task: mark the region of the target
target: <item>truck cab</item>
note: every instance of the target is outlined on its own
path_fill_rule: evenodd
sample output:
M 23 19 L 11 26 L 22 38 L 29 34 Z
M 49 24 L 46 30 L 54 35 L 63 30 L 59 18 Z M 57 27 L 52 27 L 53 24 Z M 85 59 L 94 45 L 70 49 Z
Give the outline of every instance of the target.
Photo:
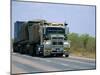
M 67 38 L 65 41 L 65 33 L 66 35 L 69 33 L 66 34 L 65 31 L 66 33 L 66 26 L 65 28 L 64 24 L 55 23 L 51 23 L 51 25 L 47 25 L 43 27 L 44 31 L 43 29 L 44 34 L 43 39 L 44 37 L 43 42 L 43 47 L 44 51 L 43 49 L 43 55 L 46 56 L 52 55 L 55 56 L 61 56 L 65 55 L 67 58 L 69 55 L 70 43 L 69 43 Z

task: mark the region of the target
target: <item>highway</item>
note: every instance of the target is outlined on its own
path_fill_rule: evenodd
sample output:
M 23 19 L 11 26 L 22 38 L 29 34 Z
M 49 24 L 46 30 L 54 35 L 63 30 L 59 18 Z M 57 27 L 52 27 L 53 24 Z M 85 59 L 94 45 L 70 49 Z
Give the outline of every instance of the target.
M 82 57 L 69 56 L 68 58 L 66 57 L 45 57 L 47 58 L 39 57 L 34 57 L 27 55 L 16 53 L 12 53 L 11 60 L 11 73 L 13 74 L 24 73 L 28 73 L 32 72 L 30 73 L 44 72 L 59 71 L 66 71 L 64 70 L 68 71 L 73 70 L 77 70 L 92 69 L 96 69 L 95 59 L 84 58 Z

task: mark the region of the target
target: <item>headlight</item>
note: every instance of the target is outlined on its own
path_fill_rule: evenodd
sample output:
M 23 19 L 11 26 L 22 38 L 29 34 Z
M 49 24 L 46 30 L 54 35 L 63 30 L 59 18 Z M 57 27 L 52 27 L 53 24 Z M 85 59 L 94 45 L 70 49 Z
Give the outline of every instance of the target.
M 70 43 L 66 41 L 65 43 L 64 41 L 64 47 L 69 48 L 70 48 Z
M 38 51 L 40 51 L 40 47 L 39 46 Z
M 44 44 L 49 45 L 52 43 L 50 41 L 45 41 L 47 42 Z

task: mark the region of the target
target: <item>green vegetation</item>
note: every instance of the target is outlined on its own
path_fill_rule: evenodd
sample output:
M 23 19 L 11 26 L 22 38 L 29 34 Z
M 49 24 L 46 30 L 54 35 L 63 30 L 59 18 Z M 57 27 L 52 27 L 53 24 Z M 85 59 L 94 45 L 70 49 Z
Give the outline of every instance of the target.
M 68 38 L 71 42 L 70 41 L 71 47 L 70 51 L 72 55 L 75 55 L 84 57 L 95 58 L 96 48 L 96 42 L 95 37 L 93 37 L 87 34 L 84 34 L 80 35 L 76 33 L 69 33 Z

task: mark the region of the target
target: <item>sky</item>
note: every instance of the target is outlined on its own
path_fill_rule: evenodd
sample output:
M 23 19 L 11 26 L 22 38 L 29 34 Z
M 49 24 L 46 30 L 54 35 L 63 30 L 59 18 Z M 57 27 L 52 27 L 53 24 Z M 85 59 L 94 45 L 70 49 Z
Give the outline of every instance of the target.
M 67 24 L 68 22 L 69 31 L 72 32 L 80 34 L 86 34 L 84 33 L 91 35 L 91 36 L 95 36 L 95 12 L 96 14 L 95 9 L 96 9 L 95 6 L 91 6 L 75 5 L 61 4 L 57 4 L 43 3 L 27 2 L 20 2 L 12 1 L 12 17 L 11 15 L 12 19 L 12 37 L 14 37 L 14 22 L 19 21 L 26 21 L 38 19 L 44 19 L 50 22 L 59 22 L 64 23 L 66 21 Z

